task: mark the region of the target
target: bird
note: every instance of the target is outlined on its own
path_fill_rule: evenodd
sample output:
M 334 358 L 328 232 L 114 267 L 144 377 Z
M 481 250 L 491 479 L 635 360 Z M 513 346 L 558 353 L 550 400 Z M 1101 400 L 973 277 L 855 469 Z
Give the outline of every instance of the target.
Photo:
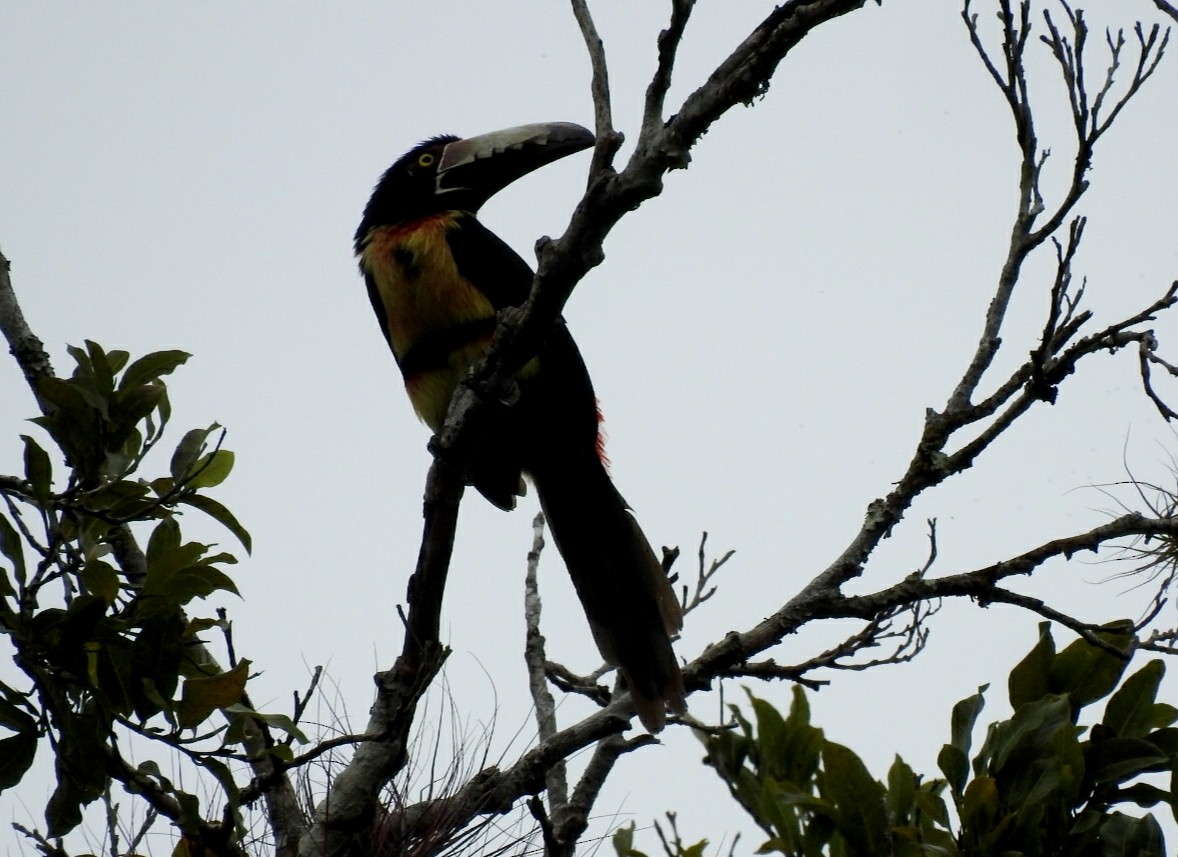
M 534 271 L 518 254 L 477 219 L 479 208 L 493 195 L 537 168 L 594 145 L 595 134 L 574 123 L 554 122 L 519 126 L 467 138 L 444 134 L 426 140 L 395 161 L 376 183 L 354 237 L 354 248 L 374 312 L 401 373 L 414 411 L 436 435 L 441 430 L 453 391 L 490 346 L 500 309 L 522 305 L 530 293 Z M 667 712 L 686 713 L 684 682 L 671 642 L 682 626 L 682 608 L 664 568 L 612 480 L 604 452 L 597 399 L 585 363 L 562 317 L 517 376 L 518 393 L 480 440 L 467 480 L 493 505 L 510 511 L 530 480 L 585 613 L 597 647 L 607 663 L 619 668 L 641 723 L 652 734 L 664 729 Z

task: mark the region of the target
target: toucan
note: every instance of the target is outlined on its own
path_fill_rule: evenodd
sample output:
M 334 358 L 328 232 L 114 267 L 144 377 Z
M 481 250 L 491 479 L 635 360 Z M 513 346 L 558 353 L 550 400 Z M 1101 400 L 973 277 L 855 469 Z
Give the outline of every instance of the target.
M 373 309 L 401 373 L 414 410 L 433 432 L 440 432 L 455 388 L 490 346 L 500 309 L 522 305 L 530 293 L 534 272 L 523 259 L 475 218 L 481 206 L 494 194 L 535 169 L 595 144 L 593 132 L 571 122 L 524 125 L 464 139 L 450 135 L 429 138 L 395 161 L 375 186 L 355 235 L 355 250 Z M 492 504 L 509 511 L 525 490 L 524 476 L 534 484 L 554 541 L 565 563 L 603 658 L 620 670 L 642 724 L 653 733 L 664 728 L 667 711 L 685 713 L 685 690 L 671 641 L 682 625 L 682 609 L 664 568 L 611 479 L 604 455 L 597 400 L 585 364 L 563 319 L 558 319 L 534 356 L 517 374 L 518 391 L 481 439 L 467 479 Z

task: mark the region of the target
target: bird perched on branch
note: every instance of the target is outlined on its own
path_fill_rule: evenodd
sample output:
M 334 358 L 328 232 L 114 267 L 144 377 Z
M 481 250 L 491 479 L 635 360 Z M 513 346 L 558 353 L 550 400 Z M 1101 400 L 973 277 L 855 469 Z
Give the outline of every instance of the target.
M 400 369 L 414 410 L 435 433 L 441 430 L 453 391 L 490 346 L 499 310 L 524 303 L 532 287 L 533 272 L 526 262 L 475 218 L 477 211 L 491 196 L 525 174 L 595 143 L 593 133 L 569 122 L 521 126 L 466 139 L 446 135 L 427 140 L 396 161 L 376 185 L 355 236 L 355 248 L 375 313 Z M 603 658 L 620 668 L 642 723 L 652 733 L 664 727 L 666 711 L 685 712 L 685 686 L 669 640 L 682 626 L 681 608 L 661 564 L 610 477 L 603 459 L 597 402 L 584 362 L 563 320 L 558 320 L 532 360 L 518 374 L 519 396 L 481 440 L 468 480 L 495 506 L 511 510 L 524 488 L 524 474 L 534 483 L 554 539 L 565 562 Z

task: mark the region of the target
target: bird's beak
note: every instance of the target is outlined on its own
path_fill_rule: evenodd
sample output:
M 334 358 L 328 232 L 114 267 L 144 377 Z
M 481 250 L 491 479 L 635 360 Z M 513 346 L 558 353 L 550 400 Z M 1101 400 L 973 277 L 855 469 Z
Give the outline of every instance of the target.
M 595 138 L 592 132 L 577 124 L 560 122 L 523 125 L 449 143 L 444 148 L 436 171 L 436 194 L 441 195 L 461 191 L 471 194 L 478 206 L 512 182 L 538 168 L 568 155 L 594 146 Z

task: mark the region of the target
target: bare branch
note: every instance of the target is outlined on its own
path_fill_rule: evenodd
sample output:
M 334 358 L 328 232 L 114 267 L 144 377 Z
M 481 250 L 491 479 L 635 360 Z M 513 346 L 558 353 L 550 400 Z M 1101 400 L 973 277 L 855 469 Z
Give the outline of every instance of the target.
M 292 715 L 292 720 L 296 725 L 301 722 L 307 706 L 314 695 L 323 673 L 323 668 L 320 664 L 314 668 L 311 680 L 306 691 L 300 696 L 296 690 L 294 694 L 294 703 Z M 284 743 L 290 743 L 294 737 L 288 737 Z
M 986 597 L 990 602 L 1011 604 L 1033 612 L 1068 628 L 1091 644 L 1123 659 L 1130 657 L 1132 653 L 1118 648 L 1099 635 L 1102 625 L 1082 622 L 1061 611 L 1054 609 L 1040 599 L 1027 596 L 999 587 L 993 587 Z
M 690 687 L 698 687 L 718 675 L 729 673 L 804 625 L 819 618 L 856 617 L 871 620 L 922 601 L 951 597 L 973 597 L 986 604 L 999 581 L 1011 576 L 1031 574 L 1049 559 L 1060 557 L 1069 559 L 1078 552 L 1095 551 L 1120 539 L 1135 537 L 1178 539 L 1178 520 L 1171 518 L 1149 518 L 1133 512 L 1085 532 L 1052 540 L 1009 559 L 967 572 L 930 579 L 913 574 L 901 582 L 868 595 L 844 596 L 838 592 L 839 574 L 832 567 L 818 576 L 780 610 L 743 633 L 733 632 L 710 646 L 685 669 L 685 679 Z
M 51 842 L 40 833 L 38 831 L 29 829 L 18 823 L 12 822 L 12 827 L 18 832 L 32 842 L 42 857 L 70 857 L 61 847 Z
M 645 746 L 658 743 L 654 736 L 647 734 L 640 735 L 628 740 L 615 733 L 599 742 L 574 791 L 572 798 L 560 812 L 554 813 L 554 840 L 563 848 L 554 853 L 572 855 L 576 844 L 586 830 L 592 809 L 601 790 L 619 758 L 623 755 Z
M 775 659 L 770 658 L 759 662 L 746 662 L 728 669 L 724 674 L 724 678 L 755 678 L 761 680 L 786 680 L 794 682 L 812 691 L 816 691 L 830 684 L 830 680 L 819 680 L 808 677 L 807 673 L 818 666 L 806 664 L 784 665 L 778 664 Z
M 543 513 L 538 513 L 533 520 L 533 545 L 528 555 L 525 582 L 525 616 L 526 630 L 525 661 L 529 678 L 529 688 L 535 708 L 539 741 L 548 740 L 557 731 L 554 699 L 547 687 L 545 639 L 540 630 L 541 602 L 538 587 L 538 567 L 540 556 L 545 545 Z M 568 801 L 568 790 L 565 764 L 562 760 L 553 766 L 546 779 L 550 813 L 555 815 Z
M 705 83 L 688 96 L 674 116 L 658 129 L 654 123 L 644 126 L 634 155 L 627 169 L 657 167 L 659 172 L 687 166 L 689 150 L 710 125 L 731 108 L 739 104 L 751 104 L 766 94 L 777 66 L 789 51 L 817 26 L 862 7 L 866 0 L 795 0 L 775 8 L 713 72 Z
M 16 359 L 32 392 L 44 411 L 46 405 L 39 396 L 39 382 L 43 379 L 53 376 L 53 369 L 48 355 L 40 339 L 33 334 L 24 317 L 11 284 L 9 260 L 0 253 L 0 329 L 9 345 L 10 351 Z
M 576 693 L 586 697 L 603 707 L 609 704 L 611 696 L 611 690 L 596 681 L 604 671 L 598 671 L 586 676 L 577 675 L 561 664 L 551 661 L 545 661 L 545 671 L 547 678 L 565 693 Z
M 1051 290 L 1048 316 L 1045 322 L 1039 345 L 1031 354 L 1032 377 L 1029 383 L 1037 397 L 1054 404 L 1058 388 L 1046 378 L 1046 367 L 1050 359 L 1059 349 L 1078 329 L 1079 325 L 1072 323 L 1075 311 L 1083 291 L 1083 286 L 1074 297 L 1069 292 L 1072 279 L 1072 262 L 1082 240 L 1086 219 L 1079 217 L 1072 220 L 1066 250 L 1057 239 L 1052 238 L 1057 257 L 1056 276 Z
M 1024 71 L 1024 53 L 1030 29 L 1030 2 L 1021 0 L 1017 16 L 1009 0 L 999 0 L 1006 71 L 1000 71 L 985 46 L 969 1 L 962 12 L 973 45 L 1010 106 L 1022 157 L 1020 173 L 1020 203 L 1011 235 L 1009 250 L 975 355 L 950 399 L 946 412 L 965 412 L 982 378 L 991 365 L 1001 343 L 1000 331 L 1023 264 L 1031 252 L 1059 229 L 1087 189 L 1086 173 L 1091 168 L 1094 146 L 1119 113 L 1156 69 L 1168 42 L 1168 30 L 1159 40 L 1159 28 L 1155 26 L 1147 37 L 1138 25 L 1139 52 L 1136 70 L 1126 90 L 1103 120 L 1099 115 L 1119 67 L 1124 37 L 1109 38 L 1111 58 L 1105 82 L 1091 105 L 1085 81 L 1085 51 L 1088 31 L 1082 13 L 1063 5 L 1071 30 L 1070 37 L 1058 28 L 1048 11 L 1043 14 L 1049 34 L 1041 37 L 1057 61 L 1066 85 L 1077 136 L 1077 151 L 1070 184 L 1061 202 L 1042 224 L 1035 226 L 1045 208 L 1039 188 L 1046 154 L 1039 152 Z M 1081 236 L 1074 233 L 1069 241 L 1068 266 Z M 1081 323 L 1069 318 L 1071 333 Z M 1055 328 L 1052 317 L 1047 326 Z
M 682 40 L 687 23 L 693 9 L 695 0 L 672 0 L 672 11 L 669 26 L 658 35 L 658 65 L 646 92 L 642 124 L 644 135 L 654 135 L 662 124 L 666 96 L 670 86 L 678 48 Z
M 1138 340 L 1140 373 L 1144 390 L 1159 412 L 1167 421 L 1178 418 L 1178 414 L 1163 401 L 1155 391 L 1152 385 L 1150 363 L 1162 366 L 1172 377 L 1178 377 L 1178 368 L 1163 360 L 1154 353 L 1157 347 L 1157 339 L 1151 335 L 1145 335 Z
M 591 93 L 594 106 L 596 143 L 589 173 L 590 177 L 611 171 L 614 158 L 623 141 L 623 137 L 613 126 L 611 99 L 606 58 L 603 41 L 598 33 L 587 4 L 587 0 L 571 0 L 574 16 L 578 24 L 590 58 L 592 71 Z
M 927 619 L 940 610 L 936 600 L 916 600 L 910 603 L 885 611 L 874 617 L 859 631 L 845 639 L 837 645 L 802 663 L 789 666 L 779 666 L 773 660 L 744 664 L 729 671 L 728 675 L 785 678 L 810 686 L 828 684 L 804 677 L 818 669 L 829 669 L 846 671 L 863 671 L 884 665 L 903 663 L 912 660 L 924 650 L 928 640 Z M 879 647 L 886 643 L 891 643 L 892 651 L 884 656 L 863 660 L 856 659 L 865 651 Z M 906 613 L 908 617 L 900 627 L 895 627 L 895 618 Z
M 1170 655 L 1178 655 L 1178 645 L 1174 645 L 1178 637 L 1178 629 L 1169 629 L 1164 631 L 1156 631 L 1147 638 L 1139 643 L 1138 648 L 1144 650 L 1148 650 Z
M 684 615 L 690 613 L 712 597 L 717 590 L 717 586 L 711 582 L 713 578 L 736 552 L 731 549 L 708 565 L 705 551 L 708 534 L 705 530 L 702 535 L 698 551 L 698 563 L 696 580 L 691 592 L 685 584 L 682 588 L 681 597 L 681 604 Z

